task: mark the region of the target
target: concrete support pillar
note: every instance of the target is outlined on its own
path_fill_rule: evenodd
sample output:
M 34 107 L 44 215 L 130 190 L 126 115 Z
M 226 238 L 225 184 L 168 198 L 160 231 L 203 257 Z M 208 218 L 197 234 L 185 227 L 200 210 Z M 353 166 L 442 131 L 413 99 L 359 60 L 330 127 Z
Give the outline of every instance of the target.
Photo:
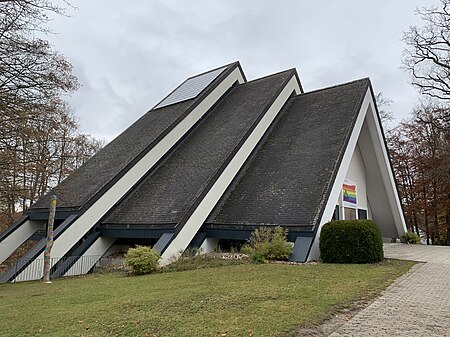
M 200 254 L 205 254 L 213 252 L 219 241 L 219 239 L 215 238 L 210 238 L 206 237 L 201 245 L 199 249 Z

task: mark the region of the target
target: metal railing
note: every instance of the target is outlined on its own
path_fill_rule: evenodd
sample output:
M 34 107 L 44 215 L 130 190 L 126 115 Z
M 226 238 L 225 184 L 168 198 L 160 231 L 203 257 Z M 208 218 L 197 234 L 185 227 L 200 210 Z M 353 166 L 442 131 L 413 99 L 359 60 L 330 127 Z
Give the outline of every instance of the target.
M 89 273 L 99 273 L 122 272 L 126 272 L 124 261 L 122 258 L 115 258 L 96 256 L 73 256 L 60 258 L 56 257 L 51 258 L 51 278 L 54 279 L 62 277 L 81 275 Z M 22 259 L 0 274 L 0 283 L 28 281 L 41 279 L 43 275 L 44 258 L 31 260 L 29 259 Z

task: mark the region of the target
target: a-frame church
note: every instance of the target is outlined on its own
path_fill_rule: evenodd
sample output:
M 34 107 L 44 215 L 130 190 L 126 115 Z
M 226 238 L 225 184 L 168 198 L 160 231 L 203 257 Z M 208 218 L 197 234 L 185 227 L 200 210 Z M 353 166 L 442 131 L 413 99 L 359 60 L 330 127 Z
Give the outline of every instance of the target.
M 288 238 L 294 245 L 293 261 L 305 261 L 319 258 L 318 242 L 322 225 L 332 219 L 374 219 L 385 238 L 398 238 L 407 230 L 369 78 L 304 93 L 295 68 L 247 82 L 239 61 L 189 78 L 53 190 L 58 199 L 53 257 L 72 257 L 53 265 L 53 275 L 74 275 L 88 272 L 101 256 L 124 250 L 135 244 L 153 245 L 162 254 L 162 263 L 166 263 L 190 246 L 200 247 L 205 252 L 211 251 L 220 240 L 246 240 L 253 230 L 261 226 L 283 226 L 289 230 Z M 50 198 L 49 194 L 32 206 L 25 217 L 0 235 L 0 262 L 4 261 L 25 241 L 43 231 L 48 217 Z M 4 278 L 7 282 L 41 278 L 43 251 L 47 240 L 43 237 Z M 79 256 L 92 256 L 80 264 Z

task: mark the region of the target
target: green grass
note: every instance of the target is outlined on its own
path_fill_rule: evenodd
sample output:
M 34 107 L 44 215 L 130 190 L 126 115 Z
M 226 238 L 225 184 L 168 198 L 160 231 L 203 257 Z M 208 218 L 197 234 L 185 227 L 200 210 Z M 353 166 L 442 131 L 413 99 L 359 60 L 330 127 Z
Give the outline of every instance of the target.
M 177 337 L 190 336 L 286 336 L 300 325 L 318 323 L 328 317 L 335 309 L 348 305 L 353 301 L 373 297 L 413 265 L 409 262 L 388 260 L 382 263 L 371 265 L 335 265 L 331 264 L 303 265 L 269 264 L 259 265 L 247 264 L 133 277 L 120 274 L 104 274 L 56 280 L 51 284 L 32 282 L 0 285 L 0 336 L 172 336 Z

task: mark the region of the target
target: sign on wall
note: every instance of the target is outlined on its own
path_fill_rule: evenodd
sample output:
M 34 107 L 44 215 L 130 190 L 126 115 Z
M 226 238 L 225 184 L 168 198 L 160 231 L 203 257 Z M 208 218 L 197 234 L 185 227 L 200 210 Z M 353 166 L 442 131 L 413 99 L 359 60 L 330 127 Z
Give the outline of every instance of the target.
M 345 179 L 344 182 L 342 189 L 343 202 L 343 206 L 350 207 L 357 207 L 357 188 L 356 183 L 350 180 Z

